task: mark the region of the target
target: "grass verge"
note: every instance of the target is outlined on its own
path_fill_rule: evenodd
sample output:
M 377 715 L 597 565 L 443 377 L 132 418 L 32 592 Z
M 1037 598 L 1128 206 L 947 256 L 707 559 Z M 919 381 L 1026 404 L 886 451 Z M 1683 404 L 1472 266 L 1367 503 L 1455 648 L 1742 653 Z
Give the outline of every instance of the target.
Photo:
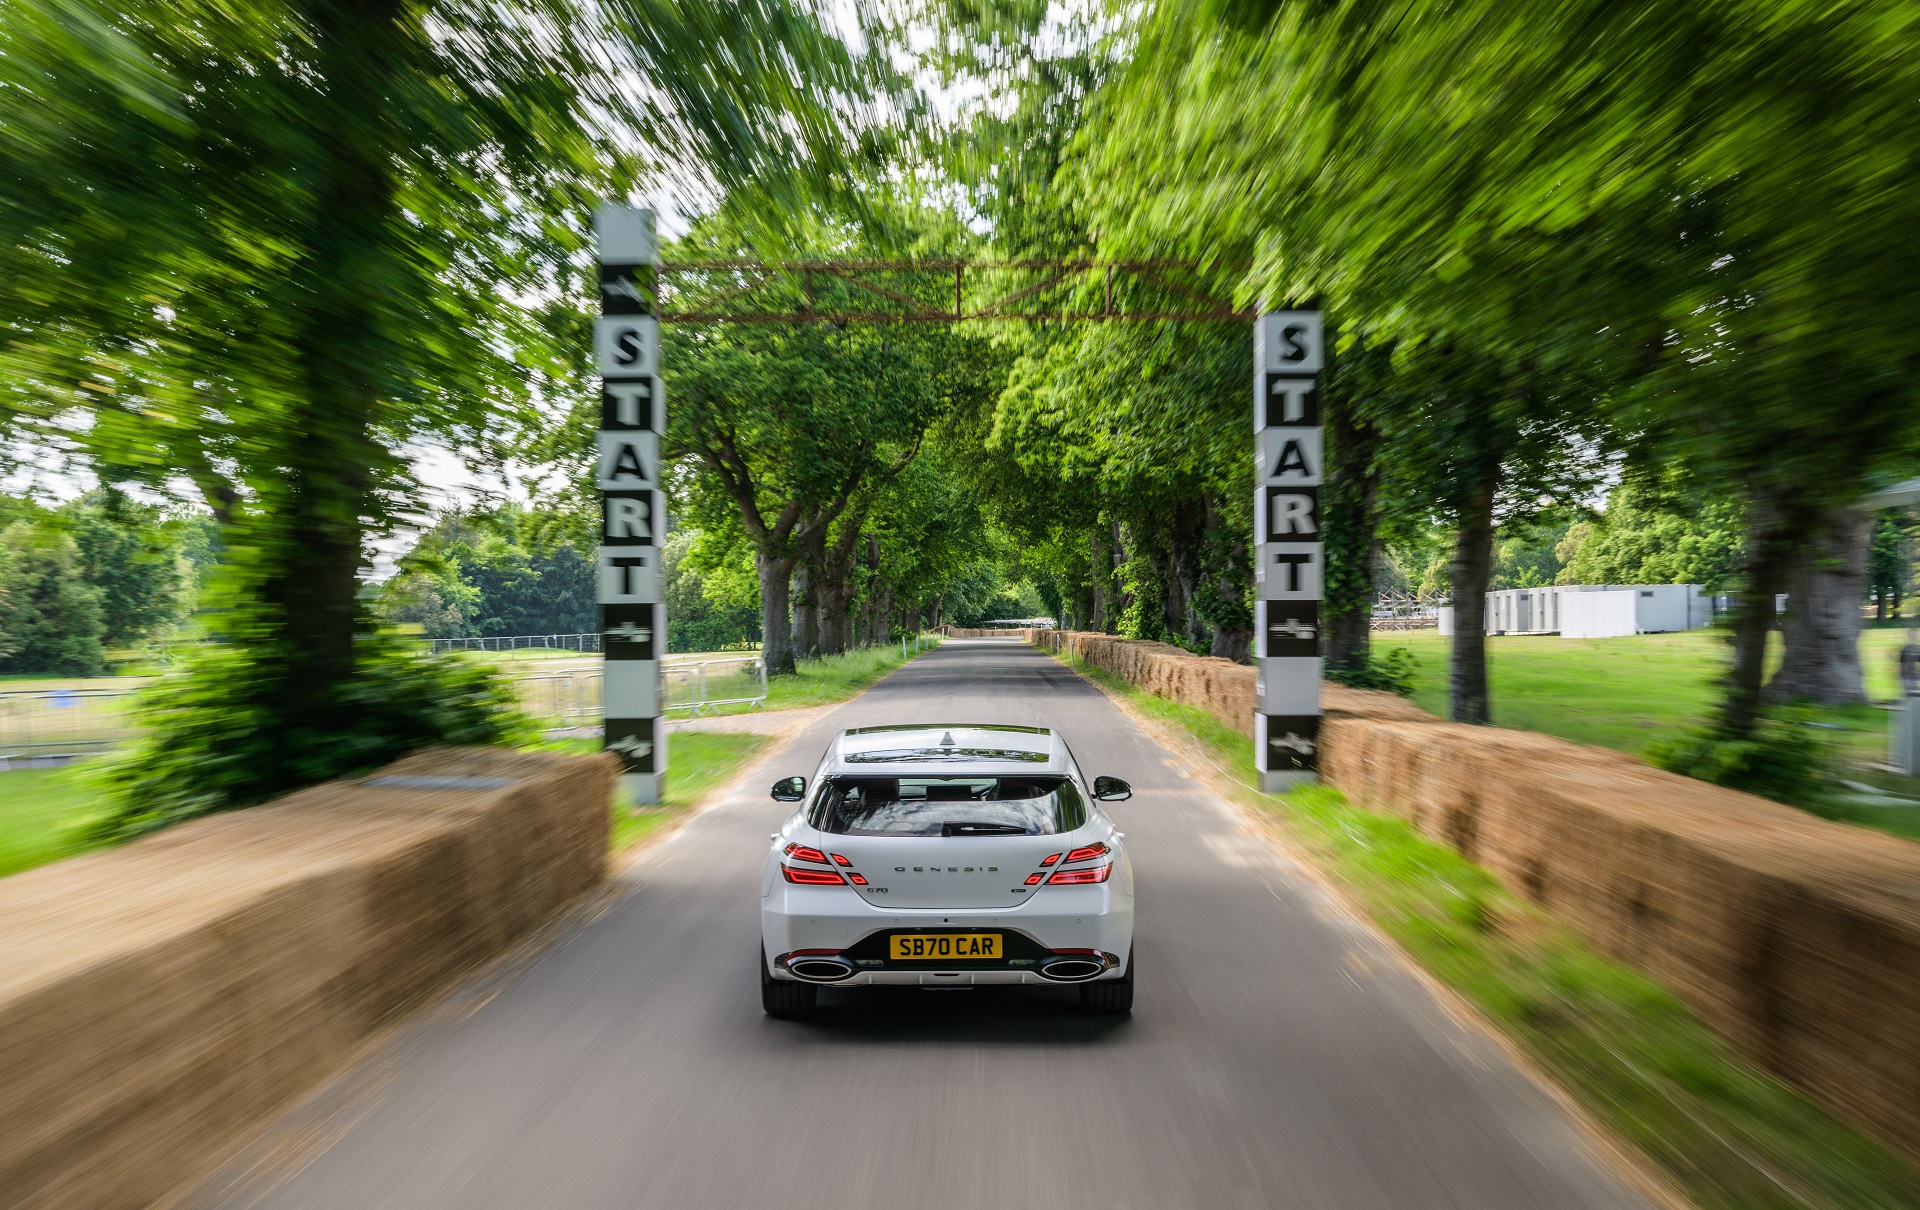
M 797 662 L 795 674 L 770 678 L 766 710 L 802 708 L 833 703 L 847 699 L 917 656 L 910 643 L 904 656 L 899 646 L 865 648 L 837 655 Z
M 1596 1121 L 1638 1152 L 1695 1205 L 1713 1210 L 1840 1209 L 1920 1205 L 1920 1171 L 1799 1093 L 1749 1065 L 1673 995 L 1628 967 L 1597 955 L 1561 922 L 1506 892 L 1489 872 L 1424 837 L 1404 821 L 1355 807 L 1333 788 L 1319 785 L 1278 797 L 1257 792 L 1250 739 L 1204 712 L 1151 696 L 1102 673 L 1079 670 L 1138 712 L 1196 740 L 1235 796 L 1272 822 L 1418 963 L 1488 1018 L 1564 1088 Z
M 0 877 L 100 847 L 101 843 L 88 836 L 88 826 L 104 810 L 95 788 L 82 781 L 82 766 L 74 765 L 63 768 L 16 770 L 0 773 Z
M 774 740 L 771 736 L 750 733 L 689 731 L 673 733 L 669 742 L 669 770 L 662 802 L 659 806 L 631 809 L 614 806 L 611 848 L 616 854 L 639 843 L 692 807 L 698 805 L 718 786 L 732 777 Z M 600 750 L 598 738 L 553 740 L 540 746 L 548 750 L 588 753 Z

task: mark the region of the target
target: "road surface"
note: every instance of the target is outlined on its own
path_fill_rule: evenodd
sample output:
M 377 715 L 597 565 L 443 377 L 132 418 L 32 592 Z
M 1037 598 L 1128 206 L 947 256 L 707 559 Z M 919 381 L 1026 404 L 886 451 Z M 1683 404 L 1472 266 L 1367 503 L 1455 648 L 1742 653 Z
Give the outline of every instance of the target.
M 1042 654 L 1009 640 L 956 641 L 927 654 L 800 734 L 745 792 L 704 811 L 621 876 L 621 894 L 535 956 L 465 987 L 286 1117 L 183 1202 L 196 1210 L 725 1207 L 1297 1207 L 1554 1210 L 1643 1206 L 1552 1098 L 1477 1031 L 1457 1024 L 1395 957 L 1100 693 Z M 1137 787 L 1132 800 L 1109 805 L 1128 837 L 1137 875 L 1138 1002 L 1130 1020 L 1082 1016 L 1072 988 L 823 991 L 821 1013 L 799 1023 L 764 1018 L 757 991 L 757 881 L 768 837 L 789 808 L 766 799 L 757 783 L 812 770 L 830 734 L 843 727 L 895 721 L 1035 723 L 1062 729 L 1087 774 L 1117 774 Z

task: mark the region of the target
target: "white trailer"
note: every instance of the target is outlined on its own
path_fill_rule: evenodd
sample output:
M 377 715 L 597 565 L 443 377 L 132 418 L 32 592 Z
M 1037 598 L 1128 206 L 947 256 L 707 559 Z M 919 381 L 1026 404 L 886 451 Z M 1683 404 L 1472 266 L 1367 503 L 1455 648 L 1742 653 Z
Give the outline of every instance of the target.
M 1522 589 L 1493 590 L 1486 595 L 1485 634 L 1554 634 L 1582 638 L 1613 637 L 1641 633 L 1666 633 L 1696 629 L 1710 624 L 1714 615 L 1713 601 L 1696 585 L 1559 585 Z M 1454 632 L 1452 607 L 1442 608 L 1439 629 L 1444 636 Z

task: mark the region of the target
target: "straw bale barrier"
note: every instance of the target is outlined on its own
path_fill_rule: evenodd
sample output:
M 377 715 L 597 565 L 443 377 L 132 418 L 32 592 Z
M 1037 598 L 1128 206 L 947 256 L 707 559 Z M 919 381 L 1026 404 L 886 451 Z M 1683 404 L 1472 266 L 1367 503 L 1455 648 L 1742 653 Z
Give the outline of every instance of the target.
M 326 1076 L 383 1022 L 413 1007 L 550 916 L 606 875 L 613 758 L 442 748 L 415 754 L 369 778 L 327 783 L 259 808 L 204 818 L 132 844 L 0 879 L 0 1203 L 19 1208 L 140 1208 L 202 1171 L 273 1111 Z
M 1534 733 L 1445 723 L 1392 695 L 1328 686 L 1321 755 L 1323 776 L 1358 804 L 1397 815 L 1495 873 L 1513 892 L 1569 920 L 1597 948 L 1648 973 L 1687 1000 L 1707 1022 L 1754 1061 L 1907 1153 L 1920 1156 L 1920 845 L 1872 830 L 1829 822 L 1767 800 L 1656 770 L 1626 755 Z M 1033 631 L 1027 639 L 1177 701 L 1209 711 L 1252 735 L 1254 670 L 1162 645 L 1077 633 Z

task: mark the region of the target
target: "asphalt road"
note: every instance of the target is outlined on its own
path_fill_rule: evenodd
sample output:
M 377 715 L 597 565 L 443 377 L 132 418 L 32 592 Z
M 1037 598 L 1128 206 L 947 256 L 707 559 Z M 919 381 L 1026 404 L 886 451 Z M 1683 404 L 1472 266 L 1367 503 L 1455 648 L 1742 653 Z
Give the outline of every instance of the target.
M 1043 655 L 1007 640 L 956 641 L 921 658 L 800 735 L 746 792 L 704 811 L 622 876 L 622 894 L 532 958 L 465 987 L 280 1122 L 183 1203 L 196 1208 L 441 1208 L 1204 1206 L 1563 1210 L 1644 1205 L 1604 1163 L 1561 1107 L 1478 1031 L 1456 1023 L 1387 949 L 1101 694 Z M 801 1023 L 764 1018 L 756 987 L 757 881 L 767 839 L 788 808 L 764 798 L 757 781 L 812 770 L 829 736 L 841 727 L 899 721 L 1026 723 L 1061 728 L 1086 772 L 1130 779 L 1136 796 L 1110 808 L 1128 835 L 1137 874 L 1138 1002 L 1130 1020 L 1082 1016 L 1072 989 L 879 989 L 822 993 L 822 1012 Z

